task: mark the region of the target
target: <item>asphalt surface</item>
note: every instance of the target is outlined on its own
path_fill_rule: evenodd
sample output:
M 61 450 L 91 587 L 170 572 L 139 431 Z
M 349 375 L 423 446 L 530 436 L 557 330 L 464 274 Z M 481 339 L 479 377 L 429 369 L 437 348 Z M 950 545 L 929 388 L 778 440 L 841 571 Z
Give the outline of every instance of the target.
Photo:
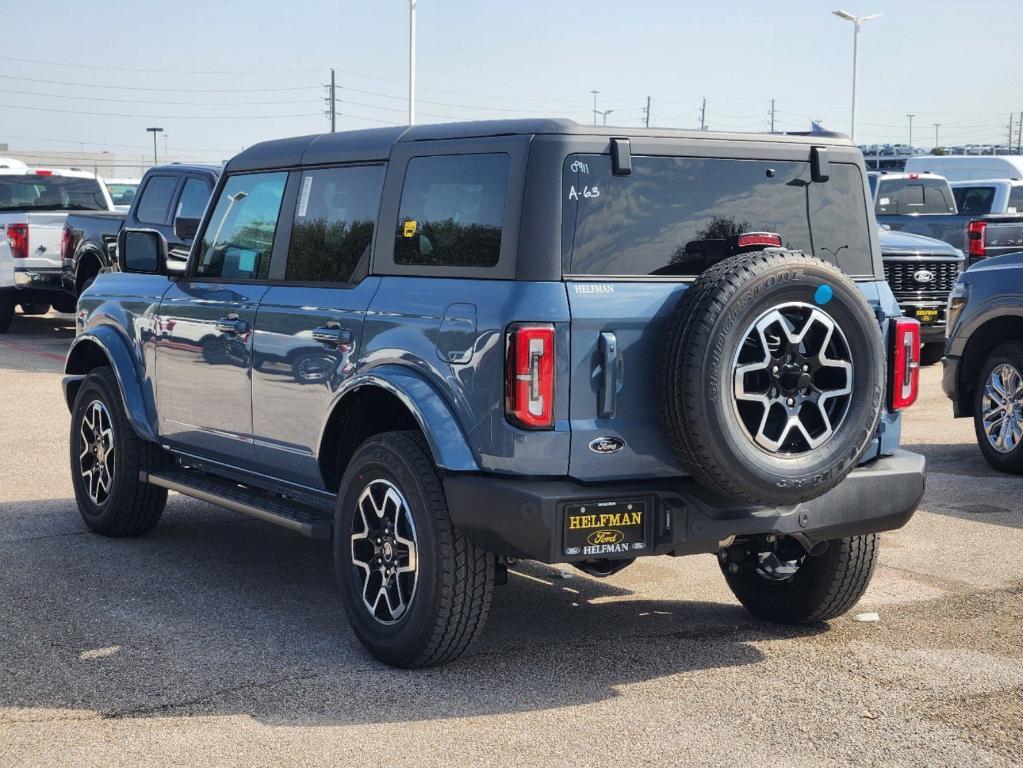
M 113 541 L 86 532 L 72 498 L 67 452 L 68 415 L 59 387 L 63 356 L 73 332 L 70 316 L 17 317 L 11 333 L 0 337 L 0 764 L 5 766 L 152 765 L 701 765 L 1009 766 L 1023 764 L 1023 480 L 990 471 L 977 451 L 970 421 L 954 420 L 940 388 L 940 366 L 923 370 L 923 397 L 905 419 L 904 444 L 928 455 L 931 470 L 924 505 L 905 529 L 884 535 L 880 568 L 859 607 L 826 627 L 790 630 L 754 620 L 731 598 L 712 556 L 646 559 L 603 582 L 541 565 L 520 565 L 496 595 L 487 631 L 472 655 L 445 668 L 414 672 L 389 670 L 368 657 L 351 633 L 337 599 L 328 545 L 173 494 L 159 528 L 143 539 Z M 855 620 L 863 612 L 877 612 L 876 623 Z

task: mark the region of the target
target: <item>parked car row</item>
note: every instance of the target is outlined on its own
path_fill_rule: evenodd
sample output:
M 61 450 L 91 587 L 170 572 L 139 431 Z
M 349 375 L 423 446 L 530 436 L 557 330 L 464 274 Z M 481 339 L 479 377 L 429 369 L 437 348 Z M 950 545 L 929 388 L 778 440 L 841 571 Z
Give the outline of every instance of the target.
M 219 175 L 220 167 L 174 164 L 150 169 L 139 183 L 129 179 L 106 180 L 86 171 L 31 168 L 7 158 L 0 169 L 0 316 L 0 334 L 8 329 L 18 305 L 24 314 L 44 314 L 52 308 L 62 312 L 73 312 L 79 296 L 103 269 L 116 269 L 116 239 L 121 226 L 149 227 L 165 238 L 173 263 L 184 265 L 196 226 Z

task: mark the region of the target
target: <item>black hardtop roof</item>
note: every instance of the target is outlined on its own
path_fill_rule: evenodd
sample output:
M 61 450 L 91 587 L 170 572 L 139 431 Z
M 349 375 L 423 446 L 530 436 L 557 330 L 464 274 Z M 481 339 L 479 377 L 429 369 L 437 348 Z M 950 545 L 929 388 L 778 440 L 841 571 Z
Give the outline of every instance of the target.
M 648 128 L 597 127 L 580 124 L 570 119 L 540 119 L 497 120 L 379 128 L 303 136 L 262 142 L 245 149 L 227 163 L 226 171 L 231 172 L 318 165 L 345 162 L 365 162 L 387 160 L 395 143 L 402 142 L 492 137 L 515 135 L 548 135 L 625 137 L 636 138 L 669 138 L 703 140 L 746 141 L 853 146 L 850 140 L 841 134 L 765 133 L 747 133 Z
M 178 172 L 185 171 L 202 172 L 213 173 L 218 175 L 224 171 L 224 165 L 216 164 L 184 163 L 169 163 L 154 166 L 149 169 L 150 172 L 173 171 Z

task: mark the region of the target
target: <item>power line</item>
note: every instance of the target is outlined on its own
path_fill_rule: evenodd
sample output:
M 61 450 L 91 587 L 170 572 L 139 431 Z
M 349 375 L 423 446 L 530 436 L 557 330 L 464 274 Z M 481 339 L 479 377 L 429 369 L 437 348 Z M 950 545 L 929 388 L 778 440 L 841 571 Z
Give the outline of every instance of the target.
M 0 107 L 7 109 L 39 111 L 52 113 L 85 115 L 90 116 L 150 119 L 214 120 L 263 119 L 273 119 L 307 117 L 319 116 L 318 112 L 306 113 L 263 115 L 173 115 L 106 113 L 74 110 L 66 110 L 40 107 L 0 104 Z
M 192 74 L 211 75 L 234 74 L 242 75 L 251 74 L 278 74 L 312 72 L 321 70 L 313 68 L 276 70 L 271 69 L 263 70 L 252 69 L 234 70 L 198 70 L 176 69 L 148 69 L 133 67 L 126 69 L 121 67 L 92 64 L 71 63 L 66 61 L 53 61 L 26 59 L 18 57 L 0 56 L 0 60 L 24 63 L 66 67 L 76 69 L 90 69 L 107 71 L 173 74 Z
M 113 103 L 148 104 L 176 106 L 180 105 L 195 106 L 253 106 L 299 104 L 308 104 L 310 99 L 303 99 L 272 101 L 230 102 L 226 103 L 221 101 L 211 102 L 149 100 L 130 98 L 132 99 L 122 99 L 91 96 L 76 96 L 65 94 L 39 93 L 41 92 L 0 88 L 0 93 L 5 93 L 53 98 Z
M 274 92 L 288 92 L 318 90 L 318 86 L 311 86 L 243 89 L 236 88 L 222 89 L 168 88 L 143 87 L 87 83 L 22 77 L 0 74 L 0 78 L 5 79 L 47 84 L 115 90 L 154 92 L 195 93 L 251 93 Z

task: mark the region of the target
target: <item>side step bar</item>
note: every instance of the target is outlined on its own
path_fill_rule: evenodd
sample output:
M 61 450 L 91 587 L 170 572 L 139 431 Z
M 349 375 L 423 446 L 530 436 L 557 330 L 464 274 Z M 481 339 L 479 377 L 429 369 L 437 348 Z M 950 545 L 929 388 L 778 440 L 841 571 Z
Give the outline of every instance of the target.
M 333 516 L 329 516 L 321 510 L 259 490 L 240 485 L 234 482 L 202 473 L 180 469 L 168 469 L 152 472 L 140 472 L 140 480 L 237 512 L 279 525 L 315 539 L 331 539 L 333 530 Z

